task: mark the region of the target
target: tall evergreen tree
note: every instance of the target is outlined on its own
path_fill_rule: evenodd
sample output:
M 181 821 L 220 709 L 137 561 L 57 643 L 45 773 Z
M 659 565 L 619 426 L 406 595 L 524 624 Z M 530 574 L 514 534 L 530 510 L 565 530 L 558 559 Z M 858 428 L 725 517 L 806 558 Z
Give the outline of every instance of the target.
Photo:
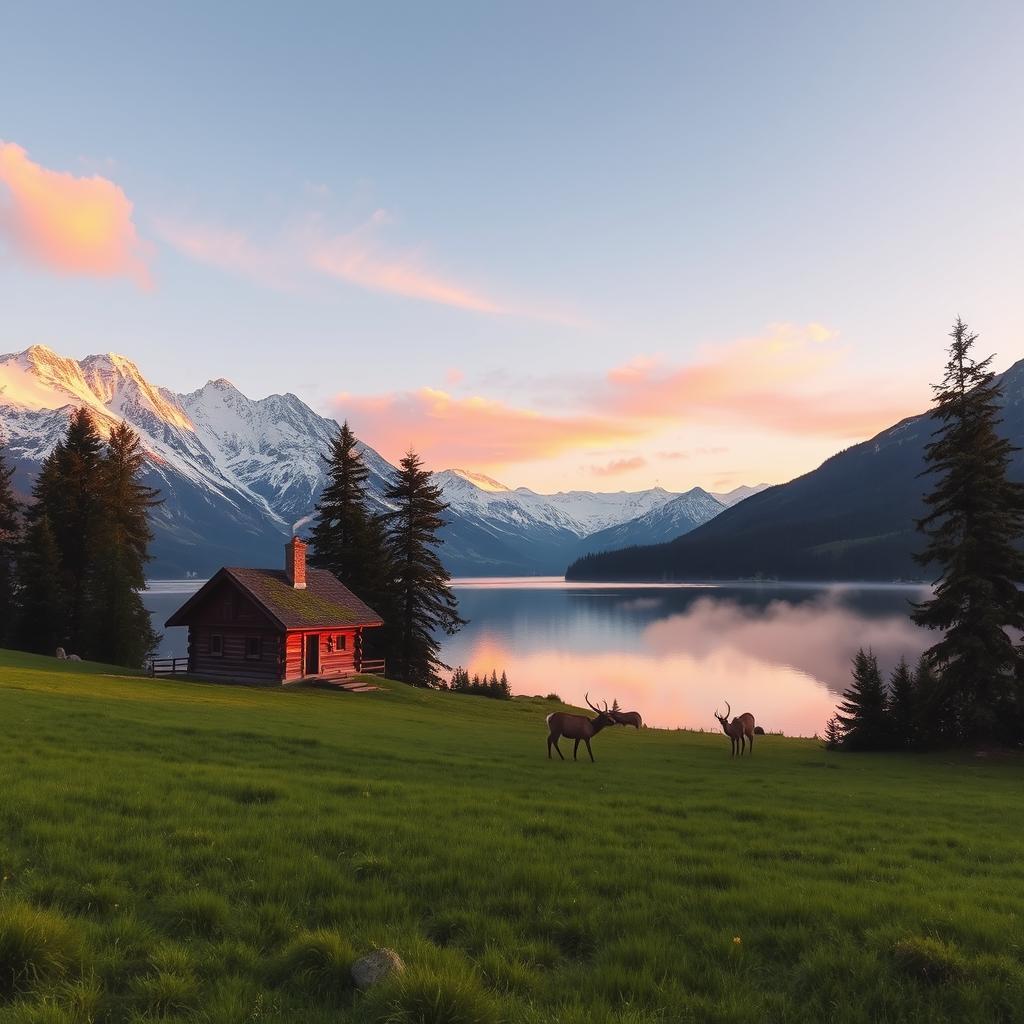
M 88 410 L 81 408 L 73 413 L 65 436 L 43 462 L 33 490 L 34 502 L 28 513 L 31 521 L 47 516 L 58 554 L 60 581 L 65 596 L 66 618 L 66 636 L 63 644 L 76 652 L 86 647 L 84 633 L 89 571 L 94 558 L 98 533 L 104 512 L 101 479 L 103 448 L 102 440 Z
M 311 564 L 329 570 L 351 589 L 362 596 L 366 575 L 368 555 L 366 547 L 369 514 L 366 506 L 365 489 L 368 472 L 359 452 L 357 440 L 346 420 L 332 440 L 329 452 L 323 457 L 328 469 L 328 481 L 317 504 L 310 538 L 313 546 Z
M 853 659 L 853 680 L 851 685 L 843 694 L 843 700 L 837 708 L 836 717 L 842 736 L 842 748 L 852 750 L 874 750 L 883 749 L 890 743 L 887 718 L 887 697 L 876 657 L 869 651 L 860 649 Z
M 14 564 L 19 535 L 20 517 L 20 507 L 14 495 L 12 484 L 13 468 L 6 465 L 3 450 L 0 448 L 0 646 L 4 646 L 13 640 L 16 613 Z
M 970 354 L 977 336 L 958 318 L 952 331 L 944 379 L 934 388 L 938 428 L 926 449 L 927 472 L 939 477 L 933 491 L 925 499 L 929 512 L 916 524 L 928 541 L 917 559 L 923 566 L 936 565 L 941 573 L 931 598 L 914 606 L 913 619 L 920 625 L 944 631 L 944 637 L 927 652 L 928 663 L 941 675 L 961 723 L 962 739 L 1006 739 L 1017 735 L 1024 707 L 1021 690 L 1021 653 L 1006 630 L 1024 631 L 1024 595 L 1017 585 L 1024 581 L 1024 555 L 1018 545 L 1024 537 L 1024 485 L 1007 480 L 1007 471 L 1015 448 L 996 431 L 1001 421 L 999 388 L 990 367 L 992 356 L 978 362 Z
M 385 628 L 368 632 L 361 653 L 366 659 L 387 657 L 393 614 L 387 531 L 383 518 L 369 509 L 366 497 L 366 483 L 369 474 L 359 450 L 357 439 L 346 421 L 332 440 L 330 450 L 324 457 L 328 470 L 328 482 L 317 504 L 311 534 L 313 549 L 310 559 L 312 565 L 329 570 L 384 618 Z
M 42 654 L 54 655 L 56 647 L 66 644 L 67 624 L 66 596 L 62 583 L 59 551 L 49 518 L 45 513 L 32 516 L 27 526 L 24 541 L 19 553 L 17 568 L 18 582 L 18 618 L 16 634 L 17 644 L 20 648 Z
M 98 481 L 104 514 L 97 530 L 88 582 L 86 650 L 93 659 L 115 664 L 139 667 L 158 645 L 160 637 L 153 629 L 150 616 L 139 596 L 145 585 L 145 566 L 149 559 L 148 548 L 152 535 L 149 519 L 151 510 L 161 503 L 157 492 L 139 480 L 146 460 L 139 437 L 125 422 L 111 431 Z
M 905 658 L 901 658 L 890 677 L 889 688 L 889 728 L 892 746 L 898 749 L 910 749 L 917 746 L 918 715 L 915 697 L 915 681 Z
M 961 709 L 944 678 L 935 672 L 926 656 L 921 656 L 914 672 L 913 700 L 917 715 L 916 742 L 919 747 L 940 746 L 955 742 L 960 737 L 964 735 L 964 726 L 960 713 Z
M 450 577 L 434 549 L 441 541 L 437 534 L 444 524 L 442 514 L 447 507 L 417 455 L 411 450 L 402 460 L 394 483 L 386 494 L 395 510 L 386 514 L 390 570 L 393 575 L 392 641 L 389 647 L 389 674 L 414 685 L 435 686 L 441 683 L 440 670 L 449 668 L 439 659 L 439 644 L 434 634 L 439 631 L 452 635 L 466 622 L 458 614 L 457 601 L 450 587 Z

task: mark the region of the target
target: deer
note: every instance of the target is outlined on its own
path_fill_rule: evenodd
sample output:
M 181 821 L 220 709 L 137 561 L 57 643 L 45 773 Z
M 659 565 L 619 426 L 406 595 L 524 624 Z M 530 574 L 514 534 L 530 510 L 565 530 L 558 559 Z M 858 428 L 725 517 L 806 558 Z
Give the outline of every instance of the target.
M 603 710 L 598 708 L 589 701 L 589 692 L 584 696 L 588 705 L 598 716 L 592 720 L 585 716 L 559 712 L 548 715 L 546 719 L 549 730 L 547 742 L 548 756 L 550 760 L 552 747 L 559 755 L 560 759 L 565 760 L 564 756 L 558 746 L 558 740 L 562 737 L 574 740 L 573 760 L 577 760 L 577 752 L 581 740 L 585 743 L 592 762 L 595 760 L 591 748 L 590 739 L 605 727 L 617 724 L 605 701 Z
M 753 739 L 755 732 L 755 720 L 753 715 L 748 712 L 734 718 L 730 723 L 728 719 L 732 708 L 726 700 L 727 710 L 725 716 L 718 714 L 716 709 L 715 716 L 721 725 L 723 732 L 731 739 L 731 756 L 742 756 L 745 749 L 745 741 L 749 740 L 751 755 L 753 747 Z
M 639 712 L 633 711 L 624 712 L 622 711 L 613 711 L 612 713 L 615 719 L 615 723 L 622 726 L 633 726 L 639 730 L 643 725 L 642 717 Z

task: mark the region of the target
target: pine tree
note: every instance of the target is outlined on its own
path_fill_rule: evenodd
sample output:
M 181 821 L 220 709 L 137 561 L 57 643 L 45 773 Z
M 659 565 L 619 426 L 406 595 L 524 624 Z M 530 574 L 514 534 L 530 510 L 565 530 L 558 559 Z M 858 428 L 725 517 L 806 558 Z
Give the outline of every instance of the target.
M 393 643 L 389 653 L 389 673 L 413 685 L 434 686 L 440 679 L 439 670 L 448 668 L 439 658 L 439 644 L 435 635 L 438 630 L 452 636 L 466 622 L 458 614 L 457 601 L 450 587 L 450 577 L 434 549 L 441 541 L 437 534 L 444 524 L 442 514 L 447 507 L 416 454 L 411 451 L 402 459 L 394 484 L 386 493 L 395 510 L 387 513 L 389 565 L 394 580 Z
M 506 675 L 506 673 L 503 669 L 500 680 L 501 693 L 504 699 L 511 699 L 512 695 L 511 688 Z
M 835 750 L 842 748 L 844 738 L 842 729 L 838 717 L 834 714 L 828 721 L 826 725 L 825 745 L 826 749 Z
M 20 518 L 20 506 L 14 495 L 12 484 L 13 467 L 7 467 L 2 449 L 0 449 L 0 647 L 13 641 L 14 624 L 16 616 L 15 557 L 19 538 Z
M 889 714 L 889 730 L 893 747 L 900 749 L 911 749 L 917 745 L 917 713 L 915 697 L 915 681 L 905 659 L 901 658 L 890 677 L 888 710 Z
M 312 565 L 329 570 L 384 619 L 385 627 L 368 632 L 365 638 L 363 656 L 367 658 L 385 658 L 394 635 L 392 621 L 394 617 L 392 578 L 389 562 L 386 524 L 383 517 L 370 511 L 366 496 L 366 484 L 369 472 L 363 461 L 358 441 L 346 420 L 332 440 L 329 452 L 324 456 L 329 478 L 317 504 L 310 539 L 314 548 L 309 559 Z
M 329 452 L 324 458 L 329 478 L 317 504 L 310 538 L 313 546 L 310 563 L 328 570 L 361 597 L 365 592 L 367 523 L 369 516 L 366 505 L 365 490 L 368 471 L 361 458 L 357 440 L 346 420 L 332 440 Z
M 89 571 L 95 557 L 95 547 L 103 512 L 101 492 L 102 441 L 88 410 L 80 408 L 72 414 L 66 435 L 43 462 L 33 490 L 34 503 L 29 508 L 30 522 L 47 516 L 58 555 L 59 582 L 64 592 L 64 605 L 66 609 L 66 637 L 63 645 L 76 653 L 87 646 L 84 632 Z
M 843 694 L 843 700 L 838 707 L 836 715 L 843 738 L 842 745 L 844 749 L 857 750 L 882 750 L 888 745 L 887 698 L 876 657 L 869 651 L 860 649 L 853 659 L 853 683 Z
M 97 531 L 88 581 L 87 625 L 85 650 L 92 659 L 129 666 L 141 666 L 157 647 L 161 637 L 153 630 L 151 618 L 139 594 L 145 587 L 145 565 L 149 560 L 148 547 L 152 539 L 149 517 L 152 509 L 161 503 L 157 492 L 139 480 L 145 464 L 145 457 L 138 435 L 124 422 L 111 431 L 99 478 L 100 492 L 104 513 Z
M 17 644 L 20 648 L 37 653 L 53 655 L 57 647 L 66 645 L 67 619 L 66 595 L 61 582 L 60 558 L 55 537 L 48 516 L 42 514 L 33 517 L 29 523 L 17 562 L 19 615 L 16 633 Z
M 977 363 L 970 353 L 977 336 L 958 318 L 950 335 L 952 340 L 943 381 L 934 388 L 938 427 L 926 449 L 927 472 L 939 476 L 934 489 L 925 499 L 929 512 L 916 524 L 928 541 L 917 560 L 923 565 L 937 565 L 941 574 L 931 598 L 914 606 L 913 619 L 920 625 L 944 631 L 944 637 L 926 652 L 929 664 L 941 674 L 961 722 L 962 739 L 1008 739 L 1017 734 L 1023 703 L 1021 689 L 1021 654 L 1006 631 L 1024 632 L 1024 595 L 1017 585 L 1024 581 L 1024 557 L 1018 545 L 1024 536 L 1024 485 L 1007 480 L 1007 470 L 1016 448 L 996 432 L 1001 421 L 999 388 L 990 367 L 992 356 Z
M 913 699 L 917 715 L 916 739 L 919 747 L 939 746 L 951 743 L 964 734 L 964 724 L 961 717 L 959 702 L 955 700 L 945 679 L 934 672 L 927 656 L 922 656 L 915 669 Z

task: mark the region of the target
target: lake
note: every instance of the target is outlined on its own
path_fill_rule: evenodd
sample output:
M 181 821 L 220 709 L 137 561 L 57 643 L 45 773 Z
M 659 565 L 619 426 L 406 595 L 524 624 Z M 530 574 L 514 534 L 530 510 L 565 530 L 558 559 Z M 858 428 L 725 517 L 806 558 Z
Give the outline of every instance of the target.
M 618 699 L 622 708 L 639 710 L 648 724 L 661 727 L 718 728 L 711 714 L 728 699 L 735 715 L 750 710 L 764 729 L 794 735 L 821 734 L 839 695 L 849 682 L 850 660 L 859 647 L 872 648 L 887 673 L 903 654 L 912 662 L 936 637 L 910 623 L 907 603 L 926 594 L 922 587 L 887 585 L 795 585 L 575 584 L 557 578 L 461 579 L 454 582 L 462 615 L 471 621 L 458 635 L 442 638 L 444 660 L 474 673 L 505 672 L 516 694 L 557 694 L 580 705 L 588 690 L 593 701 Z M 203 581 L 152 581 L 144 597 L 157 629 L 165 633 L 161 655 L 186 655 L 186 629 L 164 629 L 163 622 Z

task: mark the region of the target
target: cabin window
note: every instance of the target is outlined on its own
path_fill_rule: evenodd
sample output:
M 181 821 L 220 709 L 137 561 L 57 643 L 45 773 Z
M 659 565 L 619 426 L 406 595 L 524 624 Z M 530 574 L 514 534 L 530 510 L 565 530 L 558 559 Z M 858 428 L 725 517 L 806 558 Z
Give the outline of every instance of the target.
M 256 636 L 246 638 L 246 658 L 250 660 L 260 659 L 262 656 L 262 641 L 260 637 Z
M 210 640 L 210 652 L 211 656 L 220 657 L 223 655 L 223 637 L 219 635 L 211 635 Z
M 347 650 L 347 635 L 341 634 L 336 636 L 336 646 L 337 650 L 342 651 Z

